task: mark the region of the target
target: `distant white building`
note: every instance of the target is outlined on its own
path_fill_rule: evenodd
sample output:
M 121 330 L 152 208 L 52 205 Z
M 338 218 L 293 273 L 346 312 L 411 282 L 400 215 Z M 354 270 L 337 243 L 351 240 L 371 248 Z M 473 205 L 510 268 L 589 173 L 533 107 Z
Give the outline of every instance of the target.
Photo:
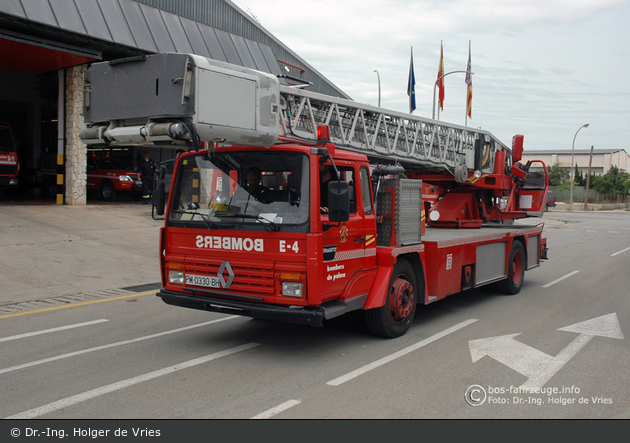
M 594 149 L 591 164 L 591 173 L 601 175 L 605 173 L 614 166 L 623 172 L 630 172 L 630 155 L 623 149 Z M 541 160 L 547 167 L 557 165 L 563 168 L 571 168 L 572 158 L 572 154 L 571 150 L 538 150 L 534 151 L 524 151 L 522 157 L 521 163 L 525 164 L 530 160 Z M 577 164 L 578 169 L 585 175 L 588 171 L 591 154 L 591 149 L 575 149 L 573 165 Z M 535 169 L 536 164 L 532 164 L 532 169 Z

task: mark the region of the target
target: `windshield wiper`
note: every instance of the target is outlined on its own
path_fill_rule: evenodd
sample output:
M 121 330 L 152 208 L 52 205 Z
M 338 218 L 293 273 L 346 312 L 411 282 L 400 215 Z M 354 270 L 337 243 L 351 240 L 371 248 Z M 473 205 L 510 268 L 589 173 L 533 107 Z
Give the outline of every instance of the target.
M 271 221 L 259 215 L 241 214 L 230 214 L 218 211 L 214 213 L 217 217 L 224 218 L 228 217 L 233 218 L 241 218 L 252 219 L 262 223 L 268 230 L 273 231 L 278 231 L 281 227 L 276 223 Z
M 210 221 L 210 217 L 206 214 L 199 212 L 193 212 L 182 210 L 171 211 L 171 214 L 189 214 L 193 216 L 190 221 L 194 221 L 194 218 L 197 214 L 204 221 L 206 225 L 209 230 L 215 229 L 219 229 L 219 223 L 212 221 Z M 233 227 L 233 225 L 223 226 L 226 227 Z M 188 221 L 181 219 L 177 221 Z

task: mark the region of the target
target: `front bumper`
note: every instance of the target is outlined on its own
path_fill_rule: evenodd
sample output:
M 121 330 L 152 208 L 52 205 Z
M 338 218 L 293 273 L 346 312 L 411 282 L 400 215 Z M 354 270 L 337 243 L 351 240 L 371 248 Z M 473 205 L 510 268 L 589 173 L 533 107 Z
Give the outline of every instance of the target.
M 227 314 L 246 316 L 254 318 L 319 327 L 323 326 L 323 318 L 332 318 L 326 314 L 326 307 L 293 307 L 273 305 L 250 300 L 237 300 L 227 299 L 205 295 L 208 291 L 194 290 L 189 294 L 182 293 L 161 289 L 156 295 L 168 304 L 183 307 Z
M 19 180 L 17 177 L 12 177 L 0 176 L 0 189 L 2 190 L 15 188 L 18 186 Z

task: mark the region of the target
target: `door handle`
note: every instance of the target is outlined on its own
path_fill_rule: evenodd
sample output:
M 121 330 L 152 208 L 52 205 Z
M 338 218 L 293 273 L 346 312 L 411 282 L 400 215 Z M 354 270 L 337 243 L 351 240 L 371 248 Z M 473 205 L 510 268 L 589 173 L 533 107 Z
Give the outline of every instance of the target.
M 355 238 L 354 241 L 357 242 L 365 242 L 366 240 L 366 238 L 364 237 L 360 238 Z

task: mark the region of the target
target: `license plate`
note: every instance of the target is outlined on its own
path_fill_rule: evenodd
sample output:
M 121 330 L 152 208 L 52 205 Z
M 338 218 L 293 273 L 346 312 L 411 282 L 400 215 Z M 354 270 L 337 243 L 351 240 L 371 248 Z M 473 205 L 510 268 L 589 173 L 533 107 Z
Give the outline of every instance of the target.
M 217 288 L 221 287 L 220 281 L 218 277 L 204 276 L 202 275 L 186 274 L 186 284 L 189 285 L 200 286 L 204 287 Z

